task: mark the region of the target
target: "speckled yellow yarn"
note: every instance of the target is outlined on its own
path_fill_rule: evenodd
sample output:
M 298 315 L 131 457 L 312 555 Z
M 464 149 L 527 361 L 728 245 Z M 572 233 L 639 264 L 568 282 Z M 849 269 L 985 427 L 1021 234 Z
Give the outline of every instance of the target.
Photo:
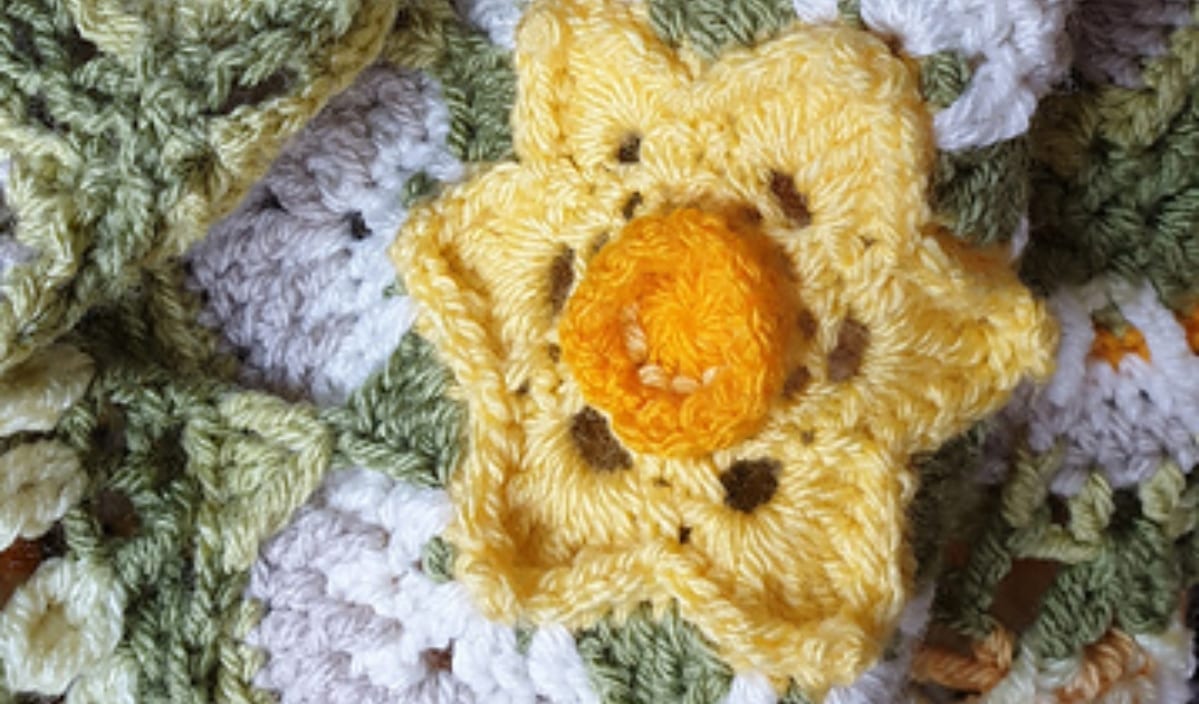
M 736 670 L 764 672 L 781 690 L 790 679 L 814 696 L 853 677 L 879 656 L 907 594 L 912 562 L 904 538 L 904 507 L 914 491 L 909 455 L 935 447 L 1002 403 L 1024 374 L 1046 375 L 1055 334 L 1043 310 L 1009 273 L 1004 254 L 968 251 L 937 236 L 925 198 L 933 155 L 929 118 L 912 71 L 878 39 L 858 30 L 833 27 L 793 28 L 753 50 L 732 50 L 712 64 L 667 47 L 646 24 L 643 7 L 621 1 L 561 1 L 535 4 L 526 15 L 517 43 L 518 96 L 513 119 L 516 162 L 498 165 L 413 213 L 392 251 L 408 290 L 424 308 L 421 327 L 455 375 L 468 409 L 467 452 L 450 488 L 458 512 L 447 536 L 459 552 L 453 571 L 490 617 L 584 626 L 611 612 L 626 614 L 646 600 L 662 608 L 673 600 Z M 561 353 L 558 326 L 562 301 L 587 275 L 588 261 L 634 217 L 686 208 L 740 214 L 784 252 L 802 308 L 794 324 L 807 341 L 760 431 L 724 449 L 688 460 L 641 454 L 617 443 L 600 412 L 588 406 Z

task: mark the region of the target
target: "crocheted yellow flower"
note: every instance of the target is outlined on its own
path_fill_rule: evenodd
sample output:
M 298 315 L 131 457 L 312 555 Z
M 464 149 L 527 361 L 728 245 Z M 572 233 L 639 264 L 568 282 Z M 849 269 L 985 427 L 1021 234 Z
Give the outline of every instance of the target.
M 753 50 L 734 50 L 710 65 L 663 44 L 646 24 L 643 9 L 626 1 L 549 1 L 531 8 L 518 35 L 514 140 L 519 162 L 498 165 L 413 213 L 392 251 L 410 294 L 424 307 L 420 327 L 455 374 L 469 411 L 467 452 L 450 488 L 458 513 L 447 537 L 459 550 L 454 572 L 492 618 L 584 626 L 609 613 L 624 614 L 641 602 L 676 604 L 736 669 L 762 671 L 782 688 L 790 677 L 812 694 L 849 680 L 878 656 L 905 600 L 912 563 L 904 543 L 904 508 L 914 489 L 909 456 L 933 448 L 1000 404 L 1023 375 L 1048 373 L 1054 334 L 1043 311 L 1009 272 L 1003 254 L 968 252 L 938 238 L 924 197 L 933 155 L 929 119 L 911 70 L 872 35 L 840 27 L 797 27 Z

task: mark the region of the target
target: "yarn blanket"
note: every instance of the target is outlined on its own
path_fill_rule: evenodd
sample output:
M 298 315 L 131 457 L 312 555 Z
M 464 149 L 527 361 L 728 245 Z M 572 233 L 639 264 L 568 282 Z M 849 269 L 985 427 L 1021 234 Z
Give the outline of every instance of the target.
M 1199 69 L 1199 1 L 1168 0 L 6 0 L 0 8 L 0 704 L 288 703 L 771 704 L 1194 702 L 1199 569 Z

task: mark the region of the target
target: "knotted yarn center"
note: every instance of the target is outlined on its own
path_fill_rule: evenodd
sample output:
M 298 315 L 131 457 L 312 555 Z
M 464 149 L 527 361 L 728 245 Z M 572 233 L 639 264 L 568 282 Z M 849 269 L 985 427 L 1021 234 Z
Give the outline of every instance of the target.
M 758 431 L 783 386 L 788 359 L 794 355 L 795 283 L 784 253 L 763 234 L 722 215 L 686 207 L 663 214 L 644 215 L 629 222 L 617 238 L 598 252 L 568 302 L 559 329 L 562 353 L 589 404 L 608 413 L 615 433 L 626 446 L 638 452 L 673 457 L 695 456 L 728 446 Z

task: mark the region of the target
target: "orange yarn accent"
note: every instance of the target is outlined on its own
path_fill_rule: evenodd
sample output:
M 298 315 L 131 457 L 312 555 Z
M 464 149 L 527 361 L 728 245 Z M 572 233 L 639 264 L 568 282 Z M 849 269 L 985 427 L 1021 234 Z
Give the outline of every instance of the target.
M 987 692 L 996 686 L 1011 671 L 1013 636 L 1000 626 L 984 640 L 972 646 L 972 656 L 964 656 L 948 650 L 934 647 L 924 647 L 915 654 L 912 666 L 913 676 L 919 681 L 928 682 L 953 689 L 970 692 Z
M 1127 354 L 1134 353 L 1146 360 L 1150 360 L 1150 354 L 1145 340 L 1140 331 L 1131 326 L 1126 326 L 1123 332 L 1118 336 L 1107 327 L 1097 326 L 1095 338 L 1091 350 L 1091 356 L 1106 360 L 1114 368 L 1118 368 L 1120 362 Z
M 1199 305 L 1192 307 L 1188 314 L 1179 317 L 1179 321 L 1183 325 L 1187 341 L 1190 348 L 1194 353 L 1199 354 Z
M 663 456 L 694 456 L 731 445 L 759 430 L 784 381 L 795 312 L 783 258 L 757 231 L 736 231 L 724 217 L 687 207 L 664 215 L 647 215 L 629 222 L 618 239 L 601 249 L 568 304 L 559 329 L 563 356 L 589 403 L 610 413 L 613 431 L 635 451 Z
M 1061 688 L 1055 693 L 1062 704 L 1079 704 L 1095 701 L 1118 683 L 1149 677 L 1153 671 L 1152 661 L 1131 636 L 1112 628 L 1099 642 L 1086 646 L 1078 672 L 1069 684 Z

